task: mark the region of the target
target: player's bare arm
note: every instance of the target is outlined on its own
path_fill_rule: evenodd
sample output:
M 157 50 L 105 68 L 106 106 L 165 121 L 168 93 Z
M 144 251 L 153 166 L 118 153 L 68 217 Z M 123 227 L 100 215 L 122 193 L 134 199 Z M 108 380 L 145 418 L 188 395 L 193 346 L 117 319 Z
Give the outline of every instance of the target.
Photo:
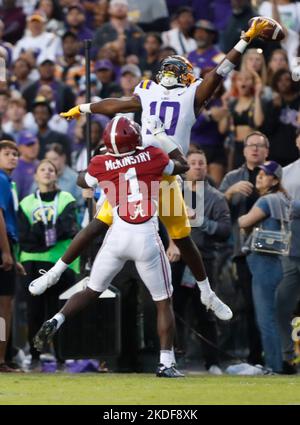
M 266 39 L 275 39 L 274 34 L 278 39 L 282 39 L 284 35 L 280 26 L 277 22 L 263 17 L 252 18 L 251 25 L 247 32 L 243 33 L 240 40 L 225 57 L 222 62 L 209 73 L 205 77 L 202 83 L 197 88 L 195 96 L 195 112 L 197 116 L 205 104 L 213 94 L 216 89 L 223 78 L 226 78 L 230 73 L 239 63 L 242 55 L 252 40 L 258 37 Z
M 88 113 L 92 113 L 103 114 L 111 116 L 115 115 L 116 113 L 135 112 L 142 110 L 140 99 L 136 96 L 130 96 L 132 97 L 114 98 L 110 98 L 104 99 L 98 102 L 78 105 L 72 108 L 69 111 L 59 114 L 64 118 L 68 120 L 75 119 L 79 118 L 82 114 Z

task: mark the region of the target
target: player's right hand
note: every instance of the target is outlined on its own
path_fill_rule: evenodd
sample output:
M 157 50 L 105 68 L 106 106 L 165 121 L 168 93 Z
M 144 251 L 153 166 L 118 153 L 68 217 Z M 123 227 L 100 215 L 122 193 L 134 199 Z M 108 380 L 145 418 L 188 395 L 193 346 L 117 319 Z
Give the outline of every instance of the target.
M 77 119 L 81 116 L 81 113 L 79 107 L 81 105 L 78 105 L 65 112 L 60 113 L 60 116 L 68 120 Z
M 143 123 L 150 132 L 154 135 L 161 133 L 165 131 L 165 128 L 163 123 L 158 116 L 152 115 L 150 115 L 145 119 Z

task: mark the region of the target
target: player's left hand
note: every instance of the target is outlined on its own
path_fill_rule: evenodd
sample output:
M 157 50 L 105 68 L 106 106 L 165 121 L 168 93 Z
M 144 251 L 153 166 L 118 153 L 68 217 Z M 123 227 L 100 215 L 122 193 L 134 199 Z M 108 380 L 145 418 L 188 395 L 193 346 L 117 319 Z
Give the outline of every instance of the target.
M 269 24 L 265 19 L 261 18 L 262 19 L 258 19 L 254 20 L 251 26 L 247 31 L 242 33 L 241 38 L 248 42 L 252 41 L 255 38 L 259 36 L 263 29 L 267 27 Z

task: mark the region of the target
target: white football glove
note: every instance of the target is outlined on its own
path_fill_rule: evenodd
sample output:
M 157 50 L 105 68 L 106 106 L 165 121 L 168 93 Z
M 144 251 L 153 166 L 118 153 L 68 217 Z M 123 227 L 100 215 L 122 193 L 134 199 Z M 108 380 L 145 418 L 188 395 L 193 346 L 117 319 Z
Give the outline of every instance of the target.
M 151 134 L 156 135 L 165 132 L 165 127 L 163 123 L 158 116 L 152 115 L 151 115 L 144 120 L 144 124 L 146 127 L 151 133 Z

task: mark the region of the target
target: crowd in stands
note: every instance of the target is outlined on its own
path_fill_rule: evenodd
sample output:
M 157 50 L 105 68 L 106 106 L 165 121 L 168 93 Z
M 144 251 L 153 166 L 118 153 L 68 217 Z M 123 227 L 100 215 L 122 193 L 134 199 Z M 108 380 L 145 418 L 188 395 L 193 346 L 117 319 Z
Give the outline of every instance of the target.
M 193 228 L 193 239 L 202 252 L 212 287 L 224 294 L 234 313 L 232 323 L 226 325 L 219 323 L 201 306 L 198 287 L 178 253 L 171 246 L 169 253 L 173 268 L 174 308 L 177 315 L 177 352 L 187 354 L 192 333 L 187 331 L 182 317 L 216 347 L 203 342 L 203 353 L 206 369 L 213 373 L 222 373 L 218 347 L 245 358 L 251 364 L 262 364 L 274 372 L 297 373 L 295 343 L 292 339 L 292 318 L 299 315 L 300 282 L 300 84 L 293 71 L 298 62 L 300 46 L 300 1 L 286 0 L 253 1 L 243 0 L 0 0 L 0 67 L 5 67 L 5 78 L 0 78 L 0 140 L 7 144 L 0 147 L 0 210 L 5 211 L 7 201 L 3 194 L 11 180 L 15 181 L 20 205 L 18 214 L 19 226 L 20 259 L 28 275 L 18 279 L 12 329 L 18 334 L 22 320 L 18 303 L 27 303 L 28 337 L 33 369 L 38 365 L 39 356 L 32 345 L 32 337 L 51 310 L 57 310 L 57 290 L 37 301 L 24 290 L 40 269 L 57 260 L 76 232 L 86 221 L 86 194 L 76 184 L 77 171 L 87 168 L 86 118 L 83 114 L 78 120 L 66 121 L 58 115 L 79 103 L 85 103 L 86 90 L 85 69 L 85 39 L 91 39 L 91 102 L 110 97 L 130 96 L 140 80 L 155 79 L 162 59 L 174 54 L 183 55 L 193 64 L 195 78 L 202 78 L 219 63 L 239 39 L 242 30 L 247 30 L 250 17 L 261 15 L 275 18 L 283 27 L 285 35 L 284 41 L 268 43 L 257 38 L 245 53 L 240 66 L 220 85 L 195 122 L 191 135 L 191 149 L 187 158 L 191 167 L 186 177 L 193 193 L 197 181 L 205 182 L 204 221 L 201 227 Z M 286 256 L 247 252 L 244 229 L 259 223 L 274 230 L 281 218 L 272 201 L 275 195 L 288 210 L 285 220 L 290 224 L 292 231 L 290 255 Z M 51 239 L 47 247 L 49 256 L 41 262 L 42 229 L 32 218 L 34 204 L 30 196 L 37 191 L 43 195 L 38 202 L 66 203 L 57 213 L 58 228 L 54 245 L 60 243 L 60 248 L 52 256 Z M 91 136 L 92 153 L 103 145 L 102 134 L 110 116 L 92 115 Z M 0 316 L 9 318 L 13 309 L 14 289 L 0 289 Z M 1 155 L 5 149 L 13 149 L 9 141 L 16 144 L 19 156 L 9 179 L 6 174 Z M 0 372 L 12 369 L 13 344 L 0 342 Z M 74 280 L 78 267 L 77 263 L 65 279 L 65 285 Z M 46 185 L 43 174 L 47 166 L 52 177 Z M 256 208 L 264 213 L 257 221 L 251 218 Z M 140 123 L 141 113 L 127 113 L 129 117 Z M 57 188 L 67 194 L 57 201 Z

